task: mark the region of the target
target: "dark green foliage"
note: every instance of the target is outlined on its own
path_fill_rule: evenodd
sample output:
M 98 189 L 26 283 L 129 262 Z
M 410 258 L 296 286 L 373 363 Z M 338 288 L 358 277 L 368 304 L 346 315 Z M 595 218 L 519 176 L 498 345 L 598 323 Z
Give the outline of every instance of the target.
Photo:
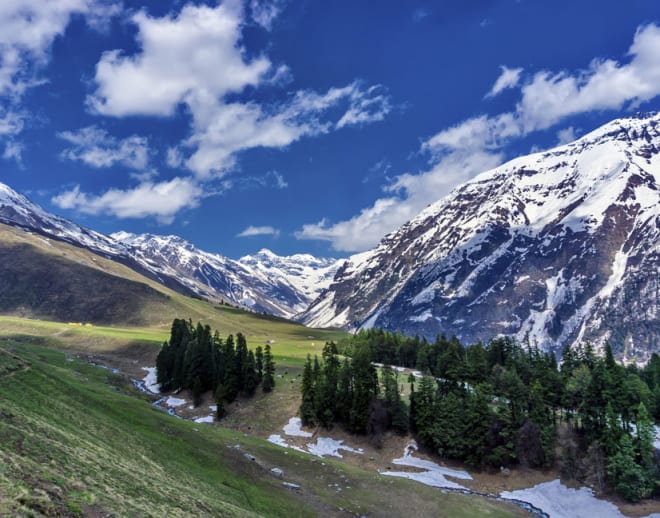
M 508 337 L 497 338 L 486 345 L 479 343 L 464 348 L 456 337 L 449 339 L 440 334 L 432 344 L 417 336 L 411 338 L 377 329 L 361 331 L 341 343 L 341 352 L 349 357 L 339 362 L 335 348 L 325 348 L 322 363 L 308 358 L 305 370 L 307 380 L 300 411 L 305 423 L 331 425 L 337 421 L 353 432 L 381 434 L 384 425 L 397 432 L 413 431 L 420 443 L 444 456 L 481 467 L 520 464 L 532 467 L 549 467 L 554 464 L 559 423 L 571 441 L 563 441 L 560 450 L 566 458 L 558 459 L 563 470 L 575 476 L 592 477 L 603 491 L 609 484 L 627 498 L 645 498 L 658 486 L 655 480 L 660 468 L 653 459 L 653 430 L 649 415 L 660 415 L 660 357 L 653 355 L 646 368 L 624 367 L 616 362 L 609 345 L 605 345 L 603 357 L 597 356 L 590 344 L 564 349 L 561 370 L 554 355 L 529 346 L 523 347 Z M 401 399 L 398 377 L 388 364 L 416 369 L 425 374 L 418 382 L 411 373 L 406 381 L 411 384 L 408 402 Z M 382 363 L 382 397 L 379 392 L 373 363 Z M 620 445 L 625 437 L 632 443 L 632 452 Z
M 274 372 L 275 374 L 275 365 L 274 361 L 272 357 L 270 345 L 266 344 L 265 346 L 263 359 L 264 367 L 264 371 L 262 383 L 262 390 L 265 392 L 271 392 L 275 385 Z
M 212 391 L 218 406 L 218 419 L 225 414 L 224 403 L 233 402 L 240 393 L 251 397 L 260 381 L 257 362 L 254 352 L 248 349 L 245 337 L 239 332 L 236 337 L 236 347 L 232 334 L 223 342 L 216 330 L 213 334 L 210 327 L 198 323 L 195 327 L 190 320 L 175 319 L 171 327 L 170 340 L 164 343 L 157 357 L 157 377 L 163 391 L 182 389 L 191 389 L 195 406 L 199 406 L 203 394 L 208 391 Z
M 629 435 L 624 435 L 621 441 L 617 452 L 609 459 L 607 472 L 615 490 L 625 498 L 630 501 L 635 502 L 643 498 L 650 496 L 651 492 L 649 488 L 649 484 L 644 472 L 635 459 L 635 453 L 632 442 Z
M 309 353 L 303 371 L 301 389 L 302 402 L 299 410 L 301 418 L 302 424 L 306 426 L 312 426 L 316 424 L 316 381 L 313 376 L 311 357 L 310 357 Z

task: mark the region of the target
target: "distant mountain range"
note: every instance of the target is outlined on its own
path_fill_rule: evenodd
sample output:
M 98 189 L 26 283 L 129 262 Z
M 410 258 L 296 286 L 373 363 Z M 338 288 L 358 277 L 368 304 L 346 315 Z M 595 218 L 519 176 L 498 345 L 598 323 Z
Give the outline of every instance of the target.
M 0 184 L 0 222 L 87 249 L 97 254 L 124 264 L 171 288 L 186 294 L 229 303 L 255 311 L 290 318 L 302 311 L 329 285 L 341 261 L 333 259 L 318 259 L 310 255 L 295 255 L 288 257 L 280 257 L 265 249 L 254 255 L 235 260 L 220 255 L 205 252 L 177 236 L 136 235 L 120 232 L 110 236 L 103 235 L 48 212 L 4 184 Z
M 438 333 L 455 334 L 466 343 L 508 334 L 523 342 L 559 352 L 565 344 L 586 341 L 599 345 L 608 339 L 619 356 L 643 362 L 651 352 L 660 350 L 660 114 L 647 114 L 613 121 L 570 144 L 516 159 L 483 174 L 462 185 L 384 239 L 374 250 L 352 256 L 339 270 L 332 284 L 300 318 L 309 326 L 332 326 L 352 329 L 378 327 L 431 337 Z
M 279 256 L 264 248 L 256 254 L 233 260 L 219 254 L 211 254 L 198 249 L 190 243 L 177 236 L 160 236 L 148 234 L 136 235 L 118 231 L 110 236 L 126 247 L 132 255 L 153 266 L 159 273 L 178 279 L 197 294 L 206 298 L 219 299 L 257 311 L 290 318 L 303 311 L 330 284 L 339 265 L 339 261 L 335 259 L 319 259 L 310 255 L 300 254 L 287 257 Z
M 467 182 L 386 237 L 374 249 L 343 260 L 319 259 L 309 255 L 280 257 L 267 250 L 236 260 L 202 251 L 178 236 L 136 235 L 120 232 L 107 237 L 49 212 L 0 183 L 0 223 L 81 247 L 127 266 L 182 293 L 302 321 L 309 326 L 354 329 L 376 327 L 433 338 L 437 333 L 456 334 L 465 344 L 506 334 L 548 350 L 560 351 L 565 345 L 589 340 L 598 346 L 608 339 L 618 356 L 641 362 L 660 347 L 660 114 L 646 114 L 613 121 L 570 144 L 510 161 Z

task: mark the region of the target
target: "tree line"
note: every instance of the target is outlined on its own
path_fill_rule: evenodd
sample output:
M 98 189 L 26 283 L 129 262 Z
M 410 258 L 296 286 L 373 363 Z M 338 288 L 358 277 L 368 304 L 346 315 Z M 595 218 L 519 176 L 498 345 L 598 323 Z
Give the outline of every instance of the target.
M 216 329 L 213 333 L 210 326 L 199 323 L 194 327 L 191 320 L 174 319 L 171 327 L 170 340 L 163 343 L 156 360 L 157 379 L 163 391 L 191 389 L 193 398 L 193 405 L 198 406 L 201 402 L 201 396 L 208 391 L 212 391 L 217 407 L 217 418 L 222 418 L 226 413 L 225 404 L 233 402 L 239 395 L 252 396 L 260 384 L 264 392 L 271 392 L 275 385 L 275 365 L 269 343 L 264 347 L 258 346 L 254 351 L 248 348 L 245 336 L 238 332 L 235 338 L 230 334 L 223 340 Z
M 498 338 L 487 344 L 477 343 L 466 347 L 455 337 L 438 336 L 432 344 L 420 337 L 408 337 L 377 329 L 362 331 L 338 344 L 326 343 L 321 359 L 308 357 L 303 373 L 300 415 L 304 424 L 330 427 L 337 422 L 351 432 L 373 434 L 377 441 L 385 430 L 391 429 L 399 433 L 413 432 L 421 444 L 447 458 L 458 460 L 479 468 L 511 466 L 548 467 L 557 463 L 565 476 L 576 479 L 589 479 L 602 488 L 610 487 L 629 500 L 634 501 L 657 494 L 660 487 L 660 463 L 654 459 L 654 430 L 651 416 L 658 418 L 660 411 L 660 358 L 655 354 L 645 368 L 625 367 L 615 361 L 610 347 L 606 344 L 603 357 L 597 356 L 590 345 L 564 349 L 560 368 L 554 354 L 518 344 L 511 338 Z M 419 372 L 405 377 L 387 365 L 411 368 Z M 374 364 L 385 364 L 378 371 Z

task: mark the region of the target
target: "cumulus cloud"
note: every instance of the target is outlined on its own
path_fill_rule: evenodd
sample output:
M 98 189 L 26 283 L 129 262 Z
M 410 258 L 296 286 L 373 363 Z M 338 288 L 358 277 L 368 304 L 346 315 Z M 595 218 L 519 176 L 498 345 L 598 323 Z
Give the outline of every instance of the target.
M 176 177 L 171 180 L 155 183 L 151 181 L 145 181 L 132 188 L 124 189 L 111 188 L 101 195 L 92 195 L 82 192 L 79 185 L 52 198 L 52 202 L 61 209 L 75 210 L 81 213 L 94 215 L 107 214 L 120 218 L 135 218 L 154 217 L 162 224 L 170 224 L 178 212 L 186 208 L 196 208 L 203 197 L 207 195 L 195 181 L 189 178 Z
M 248 237 L 270 235 L 277 238 L 280 234 L 280 231 L 271 226 L 248 226 L 247 228 L 237 235 L 237 237 Z
M 521 68 L 517 68 L 511 69 L 505 66 L 501 66 L 501 73 L 500 75 L 491 89 L 485 96 L 487 98 L 495 97 L 504 90 L 516 87 L 519 83 L 523 69 Z
M 141 10 L 130 19 L 137 27 L 139 53 L 129 56 L 118 50 L 106 52 L 97 64 L 95 76 L 96 91 L 86 99 L 90 110 L 98 114 L 121 117 L 131 115 L 172 116 L 179 105 L 186 105 L 191 116 L 191 134 L 177 150 L 190 149 L 189 156 L 180 156 L 180 160 L 201 182 L 220 177 L 234 168 L 237 154 L 243 150 L 260 147 L 283 148 L 302 138 L 326 133 L 332 130 L 381 120 L 390 110 L 389 98 L 381 88 L 365 86 L 356 81 L 342 88 L 331 88 L 326 92 L 298 91 L 286 101 L 273 105 L 265 106 L 256 102 L 228 100 L 230 94 L 243 93 L 250 87 L 281 84 L 291 73 L 286 65 L 274 66 L 265 55 L 248 57 L 241 43 L 241 31 L 244 21 L 243 6 L 238 0 L 229 0 L 215 7 L 187 5 L 178 13 L 159 18 L 152 17 Z M 270 13 L 280 8 L 281 2 L 253 2 L 252 15 L 260 10 Z M 342 113 L 335 122 L 331 117 L 330 111 Z
M 500 164 L 505 158 L 503 148 L 514 139 L 523 137 L 535 131 L 546 129 L 570 116 L 596 110 L 631 108 L 660 95 L 660 27 L 652 24 L 639 27 L 635 34 L 625 63 L 612 60 L 595 60 L 585 69 L 572 72 L 537 71 L 528 82 L 521 84 L 521 69 L 502 68 L 502 73 L 487 96 L 496 95 L 506 88 L 520 88 L 520 98 L 513 111 L 491 116 L 485 115 L 473 117 L 441 131 L 422 143 L 421 150 L 430 154 L 429 169 L 416 174 L 408 173 L 397 176 L 392 183 L 384 187 L 385 195 L 350 219 L 334 223 L 323 219 L 316 223 L 306 224 L 294 235 L 300 239 L 315 239 L 329 241 L 335 250 L 355 252 L 371 248 L 385 235 L 418 214 L 424 207 L 446 195 L 457 185 Z M 556 133 L 560 142 L 572 141 L 576 134 L 572 126 Z
M 187 4 L 178 15 L 173 14 L 160 18 L 151 17 L 144 11 L 139 11 L 130 19 L 138 28 L 137 39 L 142 51 L 130 57 L 117 50 L 105 52 L 96 66 L 95 81 L 98 89 L 88 98 L 89 107 L 96 113 L 115 116 L 136 115 L 150 115 L 165 116 L 172 115 L 176 107 L 190 98 L 199 104 L 207 98 L 216 99 L 230 92 L 238 92 L 247 86 L 257 84 L 272 65 L 266 57 L 246 58 L 244 49 L 240 46 L 242 15 L 242 6 L 239 0 L 228 0 L 215 7 Z
M 117 163 L 129 168 L 141 170 L 147 167 L 149 160 L 149 146 L 146 138 L 135 135 L 122 139 L 118 139 L 110 135 L 104 130 L 95 126 L 90 126 L 74 131 L 66 131 L 58 133 L 58 137 L 70 143 L 72 147 L 63 150 L 60 156 L 65 159 L 82 162 L 90 166 L 97 168 L 111 167 Z

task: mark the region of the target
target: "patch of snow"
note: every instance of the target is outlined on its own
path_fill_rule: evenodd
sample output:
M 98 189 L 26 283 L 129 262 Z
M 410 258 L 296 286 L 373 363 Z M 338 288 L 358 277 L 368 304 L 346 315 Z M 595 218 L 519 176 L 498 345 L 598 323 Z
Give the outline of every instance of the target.
M 616 506 L 608 502 L 597 499 L 589 488 L 572 489 L 561 484 L 560 479 L 539 484 L 531 488 L 514 491 L 505 491 L 499 494 L 503 498 L 521 500 L 529 503 L 542 510 L 552 518 L 591 518 L 595 517 L 606 518 L 626 518 Z
M 211 411 L 216 412 L 217 412 L 217 405 L 210 405 L 209 408 Z
M 283 439 L 281 435 L 277 434 L 271 434 L 267 439 L 268 442 L 272 443 L 285 448 L 289 447 L 289 444 Z
M 659 449 L 660 451 L 660 426 L 655 426 L 654 428 L 655 434 L 654 441 L 654 445 L 655 449 Z
M 212 415 L 206 415 L 208 416 L 201 417 L 194 420 L 195 423 L 212 423 L 214 420 L 214 416 Z
M 420 315 L 409 317 L 408 321 L 417 322 L 424 322 L 432 318 L 432 315 L 430 310 L 426 310 Z
M 432 302 L 435 296 L 435 287 L 433 284 L 425 288 L 414 297 L 410 301 L 412 305 L 417 305 L 424 304 Z
M 186 400 L 169 396 L 165 402 L 167 406 L 175 408 L 184 405 L 186 402 Z
M 363 329 L 367 330 L 372 329 L 375 325 L 376 322 L 382 311 L 382 308 L 378 310 L 371 316 L 365 321 L 361 324 L 360 328 Z
M 309 438 L 314 435 L 301 429 L 302 424 L 301 419 L 296 417 L 292 417 L 289 421 L 283 428 L 284 433 L 289 436 L 302 437 Z
M 142 370 L 147 371 L 147 375 L 143 379 L 144 385 L 146 389 L 150 392 L 154 394 L 160 394 L 160 385 L 157 381 L 157 376 L 156 367 L 142 367 Z
M 415 441 L 411 441 L 405 448 L 403 457 L 392 460 L 393 464 L 418 468 L 426 471 L 416 472 L 401 471 L 399 472 L 384 470 L 379 471 L 380 474 L 413 480 L 432 487 L 456 489 L 466 489 L 458 483 L 445 479 L 448 476 L 464 480 L 472 480 L 472 477 L 465 471 L 456 470 L 449 468 L 443 467 L 431 461 L 426 460 L 413 456 L 413 452 L 417 450 L 417 445 Z
M 363 449 L 355 449 L 349 446 L 343 444 L 343 440 L 335 440 L 331 438 L 323 437 L 317 437 L 316 443 L 308 443 L 307 446 L 308 452 L 319 457 L 328 456 L 332 456 L 340 458 L 344 457 L 338 452 L 341 450 L 359 454 L 363 454 Z

